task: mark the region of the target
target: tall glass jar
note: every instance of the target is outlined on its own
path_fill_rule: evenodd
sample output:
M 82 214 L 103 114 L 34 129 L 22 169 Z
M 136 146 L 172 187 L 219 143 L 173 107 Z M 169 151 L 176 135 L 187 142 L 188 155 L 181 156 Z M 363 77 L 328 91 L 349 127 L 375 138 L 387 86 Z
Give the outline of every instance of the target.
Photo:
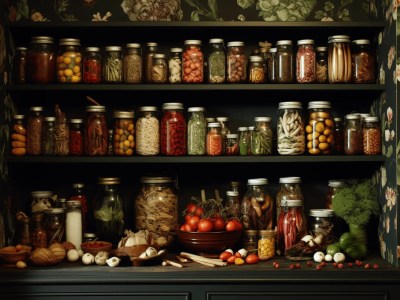
M 152 75 L 152 79 L 151 82 L 154 83 L 167 83 L 168 77 L 168 69 L 165 54 L 156 53 L 153 57 Z
M 42 135 L 43 121 L 44 119 L 42 115 L 43 107 L 30 107 L 30 114 L 28 118 L 27 125 L 27 140 L 26 138 L 27 146 L 27 155 L 42 155 Z
M 71 243 L 78 249 L 80 249 L 82 242 L 82 216 L 81 205 L 80 201 L 74 200 L 66 201 L 65 222 L 65 229 L 66 241 Z
M 363 127 L 363 153 L 366 155 L 376 155 L 381 154 L 382 142 L 381 140 L 382 138 L 381 130 L 379 124 L 379 118 L 371 116 L 364 118 Z
M 248 127 L 242 126 L 238 128 L 239 140 L 239 153 L 241 156 L 245 156 L 250 154 L 250 139 L 249 134 Z
M 13 77 L 14 83 L 26 83 L 26 70 L 27 52 L 27 48 L 25 47 L 16 47 L 15 50 L 15 54 L 13 60 Z
M 263 61 L 263 57 L 254 55 L 249 57 L 249 83 L 264 83 L 265 81 L 265 75 Z
M 71 192 L 69 196 L 69 200 L 72 200 L 79 201 L 81 205 L 82 221 L 82 229 L 84 233 L 87 230 L 88 216 L 87 217 L 88 211 L 88 204 L 87 197 L 85 189 L 85 184 L 83 183 L 73 183 Z
M 216 121 L 221 124 L 221 131 L 223 147 L 222 152 L 223 155 L 226 155 L 227 151 L 226 147 L 227 139 L 227 135 L 230 134 L 229 122 L 229 118 L 227 117 L 218 117 L 217 116 Z
M 134 147 L 135 143 L 134 138 L 134 111 L 114 111 L 114 133 L 113 137 L 114 151 L 114 155 L 121 156 L 132 156 L 134 151 Z
M 47 238 L 46 231 L 44 225 L 44 216 L 45 215 L 42 214 L 38 215 L 34 215 L 32 219 L 33 223 L 32 230 L 32 245 L 33 249 L 43 248 L 47 248 Z
M 375 72 L 376 66 L 376 55 L 371 45 L 370 40 L 366 39 L 359 39 L 352 42 L 353 45 L 351 53 L 352 65 L 352 83 L 374 83 L 376 74 Z
M 208 131 L 207 129 L 206 144 L 207 155 L 212 156 L 218 156 L 222 154 L 222 145 L 223 141 L 221 133 L 221 124 L 217 122 L 213 122 L 215 123 L 208 123 L 207 125 Z
M 251 139 L 251 155 L 271 155 L 273 146 L 273 134 L 271 126 L 271 117 L 255 117 L 254 120 L 255 124 Z
M 107 154 L 108 150 L 108 132 L 105 114 L 106 107 L 104 106 L 93 105 L 95 106 L 87 106 L 86 109 L 87 115 L 85 123 L 84 144 L 84 154 L 90 156 L 102 156 Z
M 334 120 L 335 124 L 334 141 L 334 153 L 337 154 L 343 154 L 344 152 L 344 126 L 342 118 L 338 117 L 335 117 Z
M 303 115 L 301 102 L 280 102 L 278 110 L 277 131 L 277 150 L 280 155 L 302 155 L 305 151 L 305 127 Z
M 176 83 L 181 83 L 182 81 L 182 53 L 183 49 L 181 48 L 171 48 L 170 51 L 170 56 L 168 60 L 168 81 L 173 84 Z
M 296 81 L 299 83 L 312 83 L 315 81 L 316 59 L 316 54 L 314 48 L 314 40 L 310 39 L 297 40 L 297 42 L 296 67 Z
M 139 113 L 138 117 L 136 121 L 136 153 L 139 155 L 155 155 L 159 154 L 160 150 L 160 123 L 158 117 L 158 111 L 157 107 L 153 106 L 143 106 L 138 109 Z
M 182 76 L 182 82 L 187 83 L 202 83 L 204 78 L 204 56 L 201 48 L 201 44 L 202 44 L 200 40 L 185 40 L 184 42 L 185 48 L 183 52 L 182 63 L 183 63 Z
M 237 191 L 227 191 L 226 194 L 226 198 L 225 207 L 228 220 L 230 218 L 235 218 L 240 219 L 240 205 L 239 192 Z
M 361 115 L 352 114 L 348 114 L 346 117 L 344 132 L 344 153 L 348 155 L 353 155 L 362 154 L 363 150 L 363 146 L 362 123 Z
M 59 113 L 56 118 L 55 121 L 54 131 L 55 137 L 55 155 L 60 156 L 65 156 L 69 155 L 69 128 L 67 120 L 64 113 Z
M 130 43 L 126 44 L 125 51 L 123 57 L 123 81 L 126 83 L 141 83 L 142 81 L 143 64 L 141 52 L 141 45 L 137 43 Z
M 350 40 L 348 36 L 331 36 L 328 41 L 328 77 L 329 83 L 350 83 L 351 81 L 352 68 L 351 67 L 351 59 Z
M 135 225 L 137 230 L 148 230 L 155 237 L 157 244 L 161 247 L 167 247 L 173 241 L 175 230 L 178 225 L 178 197 L 176 191 L 177 188 L 176 183 L 172 178 L 168 177 L 147 176 L 140 178 L 141 185 L 140 190 L 135 199 Z
M 69 150 L 70 150 L 69 154 L 73 156 L 79 156 L 83 154 L 83 120 L 81 119 L 70 119 L 69 134 Z
M 105 56 L 103 62 L 103 73 L 102 71 L 103 78 L 103 82 L 108 83 L 119 83 L 123 82 L 123 62 L 122 47 L 118 46 L 107 46 L 105 49 Z
M 186 121 L 185 117 L 183 113 L 183 103 L 164 103 L 162 108 L 163 114 L 161 121 L 160 139 L 161 141 L 161 154 L 169 156 L 178 156 L 186 154 Z
M 247 56 L 245 52 L 244 46 L 244 42 L 240 41 L 231 41 L 233 42 L 228 42 L 227 47 L 227 83 L 245 83 L 247 80 Z
M 302 200 L 304 205 L 304 198 L 300 184 L 301 182 L 301 178 L 299 177 L 282 177 L 278 179 L 280 184 L 279 189 L 276 196 L 276 217 L 278 218 L 280 215 L 282 207 L 282 202 L 288 200 Z
M 332 203 L 336 193 L 338 189 L 345 186 L 346 184 L 344 180 L 329 180 L 328 183 L 328 190 L 326 194 L 325 208 L 328 209 L 332 209 Z
M 11 154 L 14 155 L 21 156 L 26 154 L 27 150 L 27 144 L 26 135 L 27 133 L 25 120 L 25 116 L 23 115 L 17 114 L 19 115 L 13 115 L 12 125 L 10 137 L 11 143 Z
M 316 64 L 315 79 L 316 83 L 327 83 L 328 81 L 328 58 L 327 47 L 317 47 L 316 50 Z
M 44 120 L 42 134 L 42 155 L 47 156 L 54 156 L 55 154 L 55 117 L 45 117 Z
M 204 107 L 189 107 L 188 111 L 190 115 L 188 122 L 187 129 L 187 155 L 204 155 L 206 152 L 206 144 L 207 124 L 204 115 L 204 111 L 205 111 Z
M 45 211 L 44 225 L 46 232 L 47 240 L 47 244 L 50 245 L 55 242 L 59 242 L 60 243 L 64 242 L 65 226 L 64 224 L 65 220 L 65 212 L 63 208 L 52 208 Z
M 36 36 L 31 38 L 30 46 L 29 46 L 27 54 L 26 69 L 26 76 L 27 82 L 32 83 L 36 83 L 45 84 L 54 82 L 56 73 L 56 59 L 54 51 L 54 40 L 52 37 L 44 36 Z
M 153 62 L 153 57 L 156 52 L 157 54 L 158 48 L 158 44 L 155 42 L 149 42 L 147 43 L 146 43 L 144 59 L 144 72 L 145 82 L 147 83 L 151 83 L 152 78 Z
M 107 178 L 98 178 L 98 192 L 95 201 L 94 214 L 96 230 L 96 236 L 101 240 L 111 242 L 115 247 L 123 236 L 124 224 L 123 200 L 119 193 L 120 178 L 108 177 Z
M 98 47 L 87 47 L 84 49 L 83 62 L 83 82 L 86 83 L 101 83 L 102 77 L 102 64 L 100 52 L 100 48 Z
M 58 54 L 57 59 L 57 78 L 58 82 L 63 83 L 76 83 L 81 82 L 82 78 L 82 54 L 80 48 L 80 40 L 72 38 L 64 38 L 59 40 Z
M 209 44 L 208 67 L 208 83 L 224 83 L 226 79 L 226 69 L 225 64 L 226 58 L 224 44 L 224 40 L 220 38 L 214 38 L 209 40 Z
M 18 224 L 17 231 L 18 236 L 17 240 L 19 244 L 23 245 L 32 246 L 32 236 L 31 232 L 32 230 L 31 221 L 29 217 L 22 217 L 24 218 L 17 219 Z
M 268 62 L 267 66 L 268 74 L 268 81 L 271 83 L 276 83 L 277 64 L 276 57 L 277 52 L 277 48 L 270 48 L 269 51 Z
M 294 62 L 293 45 L 291 40 L 279 40 L 276 44 L 277 48 L 276 59 L 277 68 L 276 66 L 276 83 L 294 83 Z

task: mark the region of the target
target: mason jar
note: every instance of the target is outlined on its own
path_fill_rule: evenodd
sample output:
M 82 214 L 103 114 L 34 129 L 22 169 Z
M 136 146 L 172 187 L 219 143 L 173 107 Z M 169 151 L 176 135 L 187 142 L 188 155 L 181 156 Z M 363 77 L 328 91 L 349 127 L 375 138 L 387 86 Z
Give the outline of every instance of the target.
M 86 47 L 85 49 L 84 47 L 83 62 L 83 79 L 82 79 L 84 83 L 101 83 L 102 77 L 102 64 L 100 52 L 100 48 L 98 47 Z
M 360 39 L 352 41 L 351 60 L 352 58 L 352 83 L 374 83 L 375 79 L 376 59 L 376 55 L 371 45 L 370 40 L 366 39 Z
M 255 125 L 251 137 L 251 155 L 272 155 L 273 139 L 273 134 L 271 126 L 271 121 L 272 121 L 270 117 L 255 117 L 254 120 Z
M 123 81 L 126 83 L 141 83 L 142 81 L 143 64 L 141 52 L 141 45 L 138 43 L 130 43 L 126 45 L 123 57 Z
M 291 40 L 279 40 L 276 44 L 277 48 L 276 59 L 277 68 L 276 66 L 276 83 L 294 83 L 294 64 L 293 49 L 293 45 Z
M 50 245 L 55 242 L 61 243 L 64 242 L 65 234 L 65 210 L 62 208 L 53 208 L 45 210 L 44 225 L 46 232 L 47 240 L 47 244 Z
M 65 233 L 66 239 L 65 237 L 66 242 L 70 242 L 78 249 L 80 249 L 82 242 L 82 236 L 83 232 L 82 227 L 82 216 L 81 205 L 80 201 L 74 200 L 66 201 L 65 222 Z
M 160 150 L 160 124 L 158 115 L 158 111 L 157 107 L 153 106 L 143 106 L 138 108 L 138 117 L 136 121 L 136 153 L 139 155 L 155 155 L 159 154 Z
M 158 44 L 155 42 L 148 42 L 145 47 L 144 62 L 144 78 L 146 83 L 151 83 L 152 78 L 153 64 L 153 57 L 156 52 L 157 54 L 158 48 Z
M 233 218 L 241 219 L 240 218 L 240 205 L 239 192 L 237 191 L 227 191 L 226 193 L 226 197 L 225 206 L 227 217 L 228 219 Z
M 30 107 L 30 114 L 27 121 L 27 137 L 26 141 L 27 145 L 27 155 L 42 155 L 42 138 L 43 124 L 44 118 L 42 114 L 43 110 L 43 107 L 39 107 L 35 106 L 36 107 Z
M 186 119 L 183 113 L 183 103 L 164 103 L 162 108 L 163 112 L 161 123 L 160 135 L 161 145 L 161 154 L 169 156 L 176 156 L 185 155 L 187 151 L 186 143 L 187 139 L 186 137 L 187 133 L 186 128 Z
M 345 36 L 332 36 L 328 41 L 328 77 L 329 83 L 350 83 L 351 81 L 352 68 L 351 65 L 351 56 L 350 41 L 349 37 Z
M 250 140 L 248 127 L 242 126 L 240 127 L 238 127 L 239 141 L 239 153 L 241 156 L 245 156 L 250 154 Z
M 182 61 L 183 65 L 182 74 L 182 83 L 202 83 L 204 75 L 204 56 L 201 48 L 201 44 L 202 44 L 200 40 L 185 40 L 184 43 L 185 47 L 183 52 Z
M 344 129 L 344 153 L 348 155 L 353 155 L 362 154 L 363 150 L 363 146 L 362 123 L 361 115 L 351 114 L 347 114 Z
M 44 84 L 51 83 L 55 81 L 56 71 L 56 57 L 54 51 L 54 40 L 52 37 L 44 36 L 36 36 L 31 38 L 30 45 L 28 49 L 26 61 L 26 78 L 28 83 L 35 83 Z
M 222 154 L 222 146 L 223 140 L 221 132 L 221 124 L 217 122 L 213 122 L 215 123 L 208 123 L 207 126 L 206 147 L 206 149 L 207 155 L 212 156 L 218 156 Z
M 15 54 L 13 60 L 13 77 L 14 83 L 26 83 L 26 72 L 27 52 L 27 48 L 25 47 L 16 47 L 15 50 Z
M 105 114 L 106 109 L 105 106 L 94 105 L 92 106 L 87 106 L 86 109 L 87 114 L 85 123 L 84 136 L 84 154 L 90 156 L 102 156 L 107 155 L 108 151 L 108 131 L 106 119 Z
M 152 73 L 152 77 L 151 82 L 154 83 L 167 83 L 168 77 L 168 69 L 165 54 L 156 53 L 153 57 Z
M 82 57 L 80 40 L 73 38 L 64 38 L 59 40 L 59 49 L 57 59 L 57 79 L 59 83 L 77 83 L 82 81 Z
M 282 177 L 280 178 L 279 179 L 279 188 L 276 197 L 276 216 L 278 220 L 278 218 L 281 212 L 282 204 L 283 201 L 290 200 L 295 200 L 297 199 L 303 201 L 303 205 L 304 203 L 304 198 L 302 190 L 300 185 L 301 183 L 301 178 L 299 177 Z
M 381 130 L 379 124 L 379 117 L 370 116 L 365 118 L 363 124 L 363 153 L 366 155 L 376 155 L 381 154 L 382 142 L 382 137 Z
M 316 83 L 327 83 L 328 81 L 328 58 L 327 47 L 316 47 L 316 64 L 315 79 Z
M 254 55 L 249 57 L 249 83 L 264 83 L 265 81 L 265 75 L 263 61 L 263 57 Z
M 309 214 L 309 221 L 310 233 L 315 237 L 321 235 L 323 238 L 324 243 L 328 244 L 333 243 L 337 241 L 337 237 L 335 237 L 335 224 L 334 217 L 335 217 L 333 209 L 310 209 Z
M 277 64 L 276 57 L 277 52 L 277 48 L 270 48 L 269 51 L 268 62 L 267 66 L 268 74 L 268 81 L 271 83 L 276 83 Z
M 114 129 L 113 142 L 114 146 L 113 151 L 114 149 L 114 155 L 119 156 L 132 156 L 134 152 L 135 141 L 134 140 L 134 111 L 114 111 Z
M 205 111 L 204 107 L 188 107 L 188 113 L 190 114 L 187 127 L 187 155 L 204 155 L 206 152 L 206 146 L 207 124 L 204 115 L 204 111 Z
M 335 124 L 334 139 L 334 153 L 337 154 L 343 154 L 344 152 L 344 124 L 342 118 L 338 117 L 335 117 L 334 120 Z
M 24 115 L 16 114 L 18 115 L 13 115 L 11 132 L 10 136 L 11 146 L 11 154 L 13 155 L 22 156 L 26 154 L 27 152 L 27 135 L 26 137 L 27 131 L 26 124 Z
M 239 154 L 239 145 L 238 134 L 234 133 L 229 133 L 231 134 L 227 134 L 226 143 L 227 144 L 223 147 L 226 149 L 226 153 L 225 154 L 229 156 L 235 156 Z
M 55 117 L 45 117 L 44 120 L 42 134 L 42 155 L 47 156 L 54 156 L 55 154 Z
M 209 40 L 209 44 L 208 67 L 208 83 L 224 83 L 226 79 L 226 66 L 225 68 L 226 57 L 224 44 L 224 40 L 219 38 L 214 38 Z
M 55 134 L 55 155 L 60 156 L 68 156 L 70 151 L 69 148 L 69 126 L 67 120 L 65 116 L 65 113 L 59 112 L 61 113 L 57 113 L 57 116 L 55 120 L 54 132 Z
M 70 152 L 69 154 L 73 156 L 79 156 L 83 154 L 83 134 L 84 136 L 83 127 L 83 119 L 70 119 L 69 134 L 69 148 Z
M 118 46 L 106 46 L 105 49 L 105 56 L 103 60 L 103 73 L 102 71 L 103 78 L 103 82 L 108 83 L 119 83 L 123 82 L 123 64 L 122 47 Z
M 181 83 L 182 81 L 182 53 L 183 49 L 181 48 L 171 48 L 170 51 L 170 55 L 168 61 L 168 79 L 169 83 L 173 84 L 176 83 Z
M 226 144 L 227 142 L 227 135 L 231 133 L 229 126 L 229 117 L 216 117 L 216 122 L 220 123 L 221 127 L 222 143 L 222 154 L 225 155 L 227 154 Z
M 332 209 L 332 203 L 336 193 L 338 190 L 339 189 L 345 186 L 346 184 L 344 180 L 329 180 L 328 183 L 328 190 L 326 194 L 325 208 L 328 209 Z
M 227 58 L 226 56 L 227 64 L 226 62 L 227 70 L 227 83 L 245 83 L 247 80 L 247 57 L 244 46 L 244 42 L 240 41 L 231 41 L 233 42 L 228 42 L 227 47 Z
M 312 83 L 315 81 L 316 59 L 316 54 L 314 48 L 314 40 L 310 39 L 297 40 L 296 64 L 296 79 L 297 83 Z

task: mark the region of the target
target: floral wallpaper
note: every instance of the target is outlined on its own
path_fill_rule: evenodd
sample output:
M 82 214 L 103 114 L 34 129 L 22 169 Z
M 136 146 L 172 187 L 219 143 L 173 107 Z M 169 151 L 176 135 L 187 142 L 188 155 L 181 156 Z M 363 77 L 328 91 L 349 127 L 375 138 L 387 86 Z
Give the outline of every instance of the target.
M 374 180 L 379 187 L 382 210 L 379 225 L 379 235 L 381 254 L 387 261 L 400 266 L 400 234 L 397 229 L 399 208 L 397 196 L 400 190 L 400 141 L 398 133 L 400 128 L 396 103 L 400 91 L 400 87 L 397 83 L 400 79 L 400 49 L 395 46 L 400 43 L 400 22 L 397 17 L 400 0 L 198 0 L 39 0 L 0 0 L 0 82 L 0 247 L 10 242 L 13 236 L 13 226 L 10 215 L 10 200 L 8 196 L 7 179 L 8 175 L 7 166 L 5 162 L 8 142 L 8 125 L 14 109 L 11 99 L 5 92 L 4 86 L 9 80 L 12 57 L 12 42 L 4 28 L 4 22 L 29 21 L 57 22 L 80 21 L 127 21 L 267 21 L 362 21 L 379 19 L 386 22 L 385 30 L 379 35 L 379 82 L 387 86 L 387 92 L 377 99 L 370 111 L 380 117 L 383 135 L 383 153 L 387 158 L 386 162 L 374 176 Z

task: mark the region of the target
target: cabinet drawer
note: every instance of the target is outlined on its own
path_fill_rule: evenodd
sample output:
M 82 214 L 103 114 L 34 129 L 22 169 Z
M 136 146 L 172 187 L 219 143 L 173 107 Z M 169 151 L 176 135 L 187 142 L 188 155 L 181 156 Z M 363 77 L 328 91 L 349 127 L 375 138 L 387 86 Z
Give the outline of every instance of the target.
M 190 300 L 190 293 L 159 292 L 151 293 L 138 292 L 118 293 L 81 293 L 77 292 L 77 293 L 71 292 L 73 293 L 49 293 L 44 294 L 40 293 L 30 294 L 21 294 L 17 295 L 3 294 L 1 299 L 26 300 L 48 300 L 52 299 L 63 300 L 83 299 L 90 300 L 154 300 Z
M 386 300 L 389 298 L 387 293 L 383 292 L 379 293 L 351 292 L 336 293 L 320 292 L 294 292 L 290 293 L 284 292 L 257 292 L 253 293 L 249 292 L 240 293 L 236 292 L 235 293 L 229 292 L 208 292 L 207 295 L 207 300 L 252 300 L 318 300 L 322 299 L 327 300 L 341 300 L 345 299 L 360 300 Z

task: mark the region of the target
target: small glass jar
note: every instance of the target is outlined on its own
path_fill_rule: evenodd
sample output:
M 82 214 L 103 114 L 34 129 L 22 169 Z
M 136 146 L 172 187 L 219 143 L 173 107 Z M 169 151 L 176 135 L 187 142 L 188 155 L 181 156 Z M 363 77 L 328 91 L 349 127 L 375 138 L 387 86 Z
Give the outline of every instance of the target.
M 82 54 L 80 48 L 80 40 L 72 38 L 64 38 L 59 40 L 58 54 L 57 59 L 57 81 L 60 83 L 76 83 L 81 82 L 82 78 Z
M 209 40 L 209 44 L 208 67 L 208 83 L 224 83 L 226 79 L 226 69 L 225 65 L 226 57 L 225 53 L 224 40 L 219 38 L 214 38 Z
M 54 82 L 56 73 L 56 57 L 54 51 L 54 40 L 52 37 L 44 36 L 36 36 L 31 38 L 30 45 L 28 49 L 26 63 L 26 76 L 27 82 L 32 83 L 46 84 Z
M 316 54 L 314 48 L 314 40 L 310 39 L 297 40 L 297 42 L 296 67 L 296 79 L 297 83 L 312 83 L 315 81 L 316 61 Z
M 238 127 L 239 141 L 239 155 L 244 156 L 246 156 L 250 154 L 250 139 L 249 134 L 248 127 L 240 126 L 242 127 Z
M 301 177 L 283 177 L 279 178 L 279 184 L 280 184 L 276 197 L 276 216 L 278 220 L 278 218 L 281 212 L 282 206 L 282 202 L 288 200 L 298 200 L 296 199 L 303 201 L 303 205 L 304 203 L 304 198 L 302 190 L 300 185 L 301 181 Z
M 65 156 L 69 155 L 69 126 L 67 120 L 65 116 L 65 113 L 59 112 L 61 113 L 57 113 L 57 116 L 55 120 L 54 130 L 55 136 L 55 155 L 60 156 Z
M 245 83 L 247 80 L 247 56 L 245 52 L 244 42 L 240 41 L 232 41 L 227 44 L 227 83 Z
M 144 73 L 145 81 L 146 83 L 150 83 L 152 82 L 153 62 L 153 57 L 156 52 L 157 54 L 158 48 L 158 44 L 154 42 L 149 42 L 147 43 L 146 43 L 144 59 Z
M 96 234 L 91 232 L 87 232 L 83 234 L 83 242 L 93 242 L 97 240 Z
M 273 134 L 271 126 L 271 117 L 255 117 L 254 120 L 255 124 L 251 139 L 251 155 L 272 155 L 273 139 Z
M 208 123 L 207 125 L 206 148 L 207 155 L 212 156 L 218 156 L 222 154 L 222 141 L 223 143 L 221 132 L 221 125 L 218 121 L 213 123 Z
M 346 184 L 344 180 L 329 180 L 328 183 L 328 190 L 326 194 L 325 208 L 328 209 L 332 209 L 332 202 L 338 189 L 345 186 Z
M 66 208 L 66 198 L 62 198 L 64 197 L 60 198 L 57 198 L 57 203 L 56 207 L 59 208 L 65 209 L 64 210 L 65 212 Z
M 134 111 L 114 111 L 114 129 L 113 142 L 114 146 L 113 151 L 115 156 L 132 156 L 134 151 L 134 147 L 135 143 L 134 138 Z
M 204 155 L 206 152 L 206 146 L 207 124 L 204 115 L 204 111 L 205 111 L 204 107 L 189 107 L 188 112 L 190 115 L 188 122 L 187 129 L 187 155 Z
M 335 118 L 334 119 L 335 124 L 334 139 L 334 153 L 337 154 L 343 154 L 344 152 L 344 126 L 342 118 L 338 117 L 337 117 Z
M 65 213 L 65 229 L 66 241 L 71 243 L 78 249 L 80 249 L 82 242 L 82 221 L 81 202 L 77 200 L 70 200 L 65 202 L 67 207 Z
M 337 238 L 335 237 L 334 218 L 334 211 L 331 209 L 311 209 L 309 212 L 309 221 L 310 233 L 315 237 L 321 235 L 325 244 L 330 244 L 336 242 Z
M 61 243 L 64 241 L 65 227 L 65 212 L 63 208 L 52 208 L 45 211 L 44 225 L 46 232 L 47 240 L 47 244 L 50 245 L 55 242 Z
M 165 54 L 156 53 L 153 57 L 152 74 L 152 78 L 151 82 L 154 83 L 167 83 L 168 77 L 168 69 L 166 61 L 166 57 Z
M 254 56 L 254 55 L 249 57 L 249 63 L 250 61 L 249 68 L 249 83 L 264 83 L 265 81 L 265 75 L 263 62 L 264 62 L 262 57 L 260 56 Z
M 276 231 L 272 230 L 260 230 L 259 232 L 258 245 L 258 255 L 259 259 L 263 261 L 268 260 L 274 257 L 275 255 Z
M 103 78 L 103 82 L 108 83 L 119 83 L 123 82 L 123 62 L 122 47 L 118 46 L 107 46 L 105 49 L 105 56 L 103 62 L 103 73 L 102 71 Z
M 43 215 L 44 211 L 45 211 L 50 208 L 52 208 L 52 202 L 51 198 L 53 194 L 51 191 L 32 191 L 31 194 L 31 210 L 32 216 L 41 215 Z
M 240 207 L 239 192 L 237 191 L 227 191 L 226 194 L 226 200 L 225 204 L 226 214 L 228 219 L 233 218 L 241 219 L 240 218 Z
M 13 60 L 13 77 L 14 83 L 20 84 L 22 83 L 26 83 L 26 72 L 27 52 L 27 48 L 25 47 L 16 47 L 15 50 L 15 54 Z
M 21 115 L 17 114 L 19 115 L 13 115 L 12 125 L 10 137 L 11 143 L 11 154 L 14 155 L 21 156 L 26 154 L 27 150 L 27 135 L 26 137 L 27 131 L 25 121 L 25 115 Z
M 176 83 L 181 83 L 182 81 L 182 53 L 183 49 L 181 48 L 171 48 L 170 51 L 170 56 L 168 62 L 168 79 L 169 83 L 173 84 Z
M 69 198 L 69 200 L 79 201 L 81 203 L 82 223 L 82 230 L 86 232 L 87 226 L 88 221 L 87 223 L 88 215 L 87 217 L 88 211 L 88 202 L 86 193 L 85 188 L 85 184 L 83 183 L 73 183 L 72 185 L 72 189 Z
M 83 119 L 70 119 L 69 134 L 69 150 L 70 150 L 69 154 L 73 156 L 78 156 L 83 155 Z
M 363 145 L 362 124 L 362 120 L 360 115 L 350 114 L 346 116 L 344 131 L 344 153 L 347 155 L 353 155 L 362 154 L 363 150 Z
M 142 81 L 143 63 L 141 53 L 141 45 L 137 43 L 130 43 L 126 45 L 125 51 L 123 57 L 123 81 L 126 83 L 141 83 Z
M 204 78 L 204 56 L 201 48 L 201 44 L 202 44 L 200 40 L 185 40 L 184 43 L 185 47 L 182 58 L 183 67 L 182 72 L 182 82 L 187 83 L 202 83 Z
M 87 106 L 86 109 L 87 115 L 85 123 L 84 142 L 84 154 L 90 156 L 102 156 L 107 155 L 108 151 L 108 130 L 105 115 L 105 106 L 94 105 L 92 106 Z
M 164 103 L 162 108 L 163 114 L 161 121 L 160 139 L 161 141 L 161 154 L 169 156 L 178 156 L 186 154 L 186 140 L 187 142 L 186 133 L 186 121 L 185 117 L 183 113 L 183 103 Z
M 328 58 L 327 47 L 316 47 L 316 64 L 315 79 L 316 83 L 327 83 L 328 81 Z
M 42 137 L 43 121 L 44 119 L 42 115 L 43 107 L 30 107 L 30 114 L 28 118 L 27 125 L 27 137 L 26 141 L 27 145 L 27 155 L 42 155 Z
M 382 137 L 381 130 L 379 126 L 379 118 L 371 116 L 364 118 L 363 127 L 363 153 L 366 155 L 376 155 L 381 154 L 382 142 Z
M 158 117 L 158 111 L 157 107 L 153 106 L 143 106 L 138 109 L 139 113 L 138 117 L 136 121 L 136 153 L 139 155 L 155 155 L 159 154 L 160 150 L 160 123 Z
M 102 61 L 100 53 L 100 48 L 98 47 L 87 47 L 84 49 L 83 62 L 83 82 L 86 83 L 101 83 L 102 77 Z
M 44 120 L 42 134 L 42 155 L 47 156 L 54 156 L 55 154 L 55 117 L 45 117 Z
M 32 246 L 32 242 L 31 225 L 31 221 L 29 217 L 24 217 L 20 219 L 17 219 L 18 223 L 17 231 L 18 235 L 18 239 L 17 240 L 19 244 L 28 246 Z
M 271 83 L 276 83 L 277 64 L 276 60 L 277 48 L 270 48 L 269 51 L 268 62 L 267 66 L 268 74 L 268 81 Z
M 226 151 L 225 155 L 234 156 L 238 155 L 239 153 L 239 147 L 238 134 L 232 133 L 231 134 L 227 134 L 226 144 L 224 148 L 226 149 Z
M 329 83 L 350 83 L 352 70 L 351 65 L 351 57 L 350 40 L 348 36 L 331 36 L 328 41 L 328 77 Z
M 276 83 L 294 83 L 294 63 L 293 46 L 292 41 L 288 40 L 279 40 L 276 44 L 277 48 L 276 59 Z
M 243 248 L 247 250 L 248 252 L 253 253 L 257 253 L 258 249 L 258 243 L 257 230 L 244 230 L 243 234 L 242 243 Z
M 40 213 L 40 215 L 33 216 L 32 220 L 33 224 L 32 229 L 32 245 L 33 249 L 43 248 L 47 248 L 48 244 L 47 243 L 47 239 L 46 230 L 43 223 L 44 219 L 44 215 Z
M 352 42 L 353 45 L 351 53 L 352 65 L 352 83 L 375 83 L 376 56 L 370 43 L 370 40 L 366 39 L 359 39 Z

